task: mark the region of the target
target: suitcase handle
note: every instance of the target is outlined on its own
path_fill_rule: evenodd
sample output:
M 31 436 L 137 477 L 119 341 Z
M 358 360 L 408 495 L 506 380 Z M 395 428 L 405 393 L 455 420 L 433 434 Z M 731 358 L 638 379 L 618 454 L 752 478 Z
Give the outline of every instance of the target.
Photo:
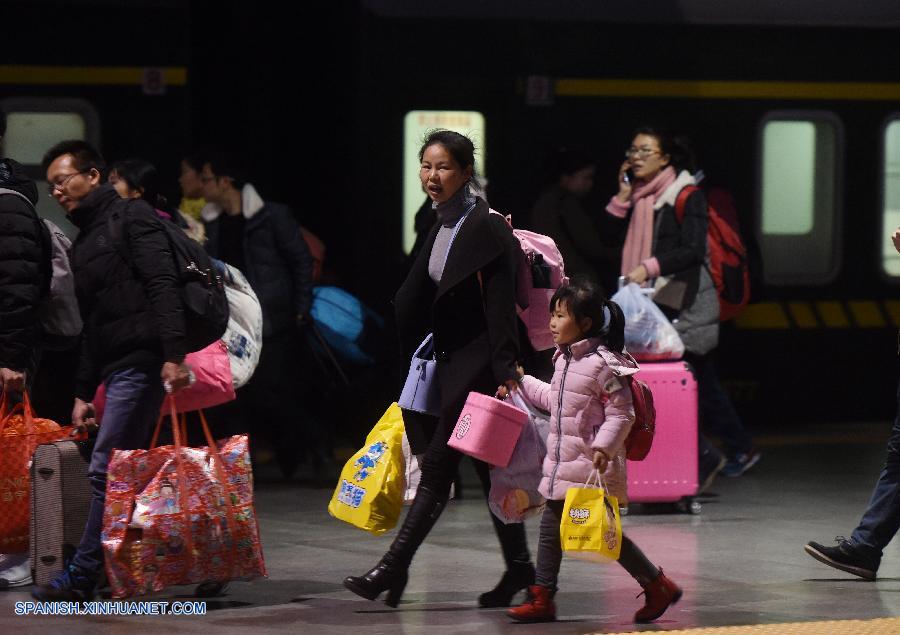
M 55 470 L 47 467 L 37 468 L 37 472 L 42 475 L 47 476 L 55 474 Z
M 58 558 L 54 555 L 45 555 L 40 558 L 41 562 L 45 564 L 54 564 L 57 559 Z

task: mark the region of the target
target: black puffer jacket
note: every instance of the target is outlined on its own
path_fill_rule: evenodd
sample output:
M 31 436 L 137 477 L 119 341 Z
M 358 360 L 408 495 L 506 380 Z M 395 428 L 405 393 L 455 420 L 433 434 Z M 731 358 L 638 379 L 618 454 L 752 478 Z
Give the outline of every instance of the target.
M 151 206 L 143 200 L 122 200 L 110 184 L 106 184 L 92 191 L 71 214 L 71 220 L 82 230 L 73 246 L 72 260 L 79 306 L 85 326 L 76 385 L 76 397 L 89 400 L 99 382 L 114 371 L 139 365 L 182 360 L 185 354 L 185 321 L 177 283 L 175 264 L 161 220 Z M 109 235 L 108 215 L 117 210 L 125 217 L 125 245 L 115 245 Z M 128 249 L 130 266 L 121 253 L 123 247 Z
M 40 222 L 32 206 L 15 194 L 0 195 L 0 367 L 21 371 L 30 367 L 37 338 L 37 310 L 47 282 L 47 271 Z M 9 159 L 2 159 L 0 163 L 0 188 L 14 190 L 24 195 L 36 205 L 38 198 L 37 189 L 19 164 Z

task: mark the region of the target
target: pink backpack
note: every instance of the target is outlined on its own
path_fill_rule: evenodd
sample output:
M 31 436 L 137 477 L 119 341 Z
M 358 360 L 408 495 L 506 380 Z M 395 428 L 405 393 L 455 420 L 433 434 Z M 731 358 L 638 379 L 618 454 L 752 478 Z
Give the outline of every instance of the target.
M 530 342 L 536 351 L 551 349 L 554 344 L 549 328 L 549 302 L 558 287 L 568 282 L 565 274 L 563 258 L 554 240 L 549 236 L 526 230 L 513 228 L 511 216 L 501 214 L 492 209 L 491 212 L 503 216 L 515 236 L 519 241 L 522 252 L 517 274 L 517 302 L 519 315 L 526 327 Z

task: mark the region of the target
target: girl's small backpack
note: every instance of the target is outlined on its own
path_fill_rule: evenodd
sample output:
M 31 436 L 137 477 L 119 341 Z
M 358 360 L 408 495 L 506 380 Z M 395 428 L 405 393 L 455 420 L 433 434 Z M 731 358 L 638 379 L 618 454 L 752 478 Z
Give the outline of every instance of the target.
M 628 436 L 625 441 L 626 459 L 633 461 L 639 461 L 645 459 L 651 448 L 655 431 L 655 421 L 656 415 L 652 392 L 646 383 L 631 375 L 630 381 L 635 417 L 634 422 Z

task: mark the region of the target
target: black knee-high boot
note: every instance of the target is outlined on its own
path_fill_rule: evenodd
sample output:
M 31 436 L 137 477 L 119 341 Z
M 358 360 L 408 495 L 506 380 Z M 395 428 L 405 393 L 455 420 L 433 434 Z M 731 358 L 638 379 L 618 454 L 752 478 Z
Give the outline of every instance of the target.
M 530 557 L 523 523 L 505 524 L 491 512 L 491 518 L 500 543 L 506 567 L 504 574 L 495 588 L 479 596 L 479 606 L 483 608 L 505 607 L 510 605 L 516 593 L 534 584 L 535 576 L 535 570 Z
M 389 591 L 384 602 L 391 607 L 397 606 L 408 579 L 408 568 L 415 553 L 436 522 L 446 504 L 446 496 L 439 496 L 429 489 L 420 486 L 412 505 L 396 537 L 388 551 L 374 568 L 361 576 L 350 576 L 344 579 L 344 586 L 358 595 L 373 601 L 384 591 Z

